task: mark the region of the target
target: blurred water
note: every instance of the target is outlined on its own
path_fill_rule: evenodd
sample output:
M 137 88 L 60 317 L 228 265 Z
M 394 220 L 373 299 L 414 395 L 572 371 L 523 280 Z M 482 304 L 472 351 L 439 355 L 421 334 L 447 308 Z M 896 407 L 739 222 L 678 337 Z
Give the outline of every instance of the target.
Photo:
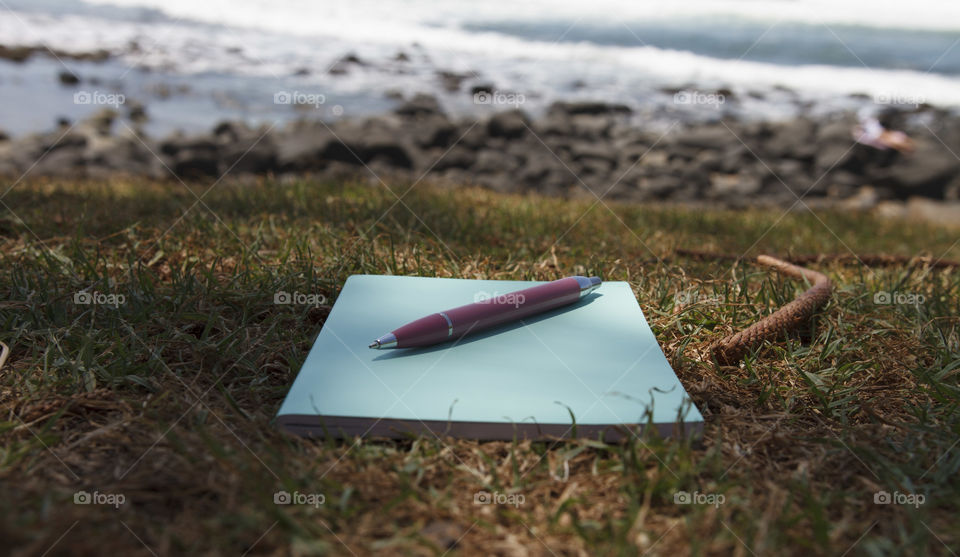
M 486 83 L 503 92 L 523 95 L 525 109 L 535 112 L 557 99 L 586 98 L 624 102 L 652 116 L 667 110 L 688 112 L 693 118 L 710 119 L 728 112 L 766 118 L 788 117 L 800 109 L 825 110 L 850 105 L 850 94 L 903 104 L 927 103 L 960 107 L 960 4 L 928 0 L 905 2 L 850 0 L 843 2 L 815 0 L 691 0 L 675 3 L 594 0 L 588 4 L 573 0 L 484 1 L 444 0 L 345 1 L 269 0 L 5 0 L 9 10 L 0 9 L 0 45 L 41 44 L 64 50 L 84 51 L 105 48 L 117 55 L 118 66 L 108 65 L 100 72 L 149 101 L 150 77 L 163 80 L 188 79 L 197 100 L 187 96 L 161 98 L 178 127 L 202 127 L 216 114 L 270 120 L 290 107 L 271 106 L 272 93 L 297 88 L 338 100 L 348 113 L 369 113 L 389 106 L 384 93 L 433 92 L 453 113 L 481 110 L 468 94 L 446 92 L 437 70 L 462 73 L 464 89 Z M 725 90 L 736 94 L 737 102 L 719 106 L 675 103 L 670 89 L 680 88 L 708 93 Z M 349 51 L 369 63 L 332 78 L 326 71 Z M 0 80 L 7 76 L 15 83 L 23 68 L 0 62 Z M 43 86 L 42 77 L 26 72 L 18 83 L 25 88 Z M 12 123 L 0 124 L 16 130 L 26 125 L 11 113 Z M 49 114 L 30 98 L 22 99 L 29 107 Z M 24 94 L 25 89 L 0 94 L 7 97 Z M 408 61 L 392 61 L 402 51 Z M 782 94 L 783 87 L 798 95 Z

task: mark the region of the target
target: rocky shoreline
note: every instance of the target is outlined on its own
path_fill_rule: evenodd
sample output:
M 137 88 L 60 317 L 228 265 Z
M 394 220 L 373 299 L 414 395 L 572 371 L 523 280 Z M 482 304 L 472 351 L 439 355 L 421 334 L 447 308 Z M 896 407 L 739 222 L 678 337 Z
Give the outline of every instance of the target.
M 63 122 L 58 130 L 11 139 L 0 133 L 0 176 L 103 177 L 121 175 L 213 181 L 223 175 L 314 175 L 334 177 L 379 175 L 402 179 L 478 185 L 505 192 L 534 191 L 550 195 L 602 195 L 610 199 L 696 203 L 727 206 L 793 205 L 801 195 L 810 204 L 838 204 L 868 208 L 885 200 L 905 200 L 913 197 L 952 201 L 960 196 L 960 119 L 928 106 L 890 113 L 885 118 L 888 126 L 906 131 L 916 142 L 916 152 L 906 155 L 853 143 L 852 131 L 857 118 L 848 112 L 820 121 L 802 117 L 784 122 L 722 122 L 649 130 L 637 125 L 627 106 L 596 102 L 555 103 L 542 118 L 532 119 L 520 110 L 500 111 L 480 119 L 451 119 L 432 96 L 416 95 L 388 114 L 362 119 L 345 119 L 330 123 L 302 119 L 281 128 L 252 128 L 237 122 L 223 122 L 208 133 L 150 139 L 131 121 L 117 122 L 117 113 L 107 109 L 75 125 Z

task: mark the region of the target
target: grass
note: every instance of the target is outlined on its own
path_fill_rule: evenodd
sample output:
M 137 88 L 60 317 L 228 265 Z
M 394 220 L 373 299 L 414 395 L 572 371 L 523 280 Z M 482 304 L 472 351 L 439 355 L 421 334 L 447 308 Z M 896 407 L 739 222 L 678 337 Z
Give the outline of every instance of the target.
M 20 183 L 4 197 L 0 227 L 0 338 L 13 352 L 0 374 L 0 534 L 5 550 L 18 554 L 390 554 L 855 555 L 945 555 L 960 551 L 960 454 L 958 272 L 905 266 L 819 265 L 837 285 L 831 301 L 804 330 L 752 353 L 741 366 L 720 367 L 709 358 L 709 344 L 791 299 L 805 287 L 749 264 L 678 257 L 675 248 L 694 248 L 734 254 L 875 252 L 957 258 L 956 231 L 845 213 L 763 210 L 728 212 L 496 194 L 418 185 L 399 203 L 384 187 L 308 180 L 189 186 L 139 181 Z M 347 276 L 357 273 L 509 279 L 552 279 L 575 273 L 629 281 L 670 362 L 707 420 L 702 440 L 658 438 L 652 433 L 618 446 L 587 440 L 488 442 L 442 439 L 311 441 L 283 436 L 271 422 L 330 308 L 273 304 L 274 291 L 323 293 L 332 304 Z M 277 490 L 324 495 L 323 505 L 274 505 Z M 513 495 L 517 505 L 473 505 L 480 489 Z M 123 296 L 117 306 L 74 303 L 81 293 Z M 119 506 L 73 503 L 80 490 L 96 495 Z M 874 295 L 886 291 L 917 303 L 877 305 Z M 695 493 L 704 504 L 675 504 L 680 491 Z M 875 505 L 882 490 L 901 502 Z

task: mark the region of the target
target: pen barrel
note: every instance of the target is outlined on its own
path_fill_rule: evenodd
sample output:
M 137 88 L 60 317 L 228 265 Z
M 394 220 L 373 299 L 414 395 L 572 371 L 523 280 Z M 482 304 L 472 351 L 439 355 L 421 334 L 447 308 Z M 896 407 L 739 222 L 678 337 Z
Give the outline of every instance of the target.
M 466 334 L 472 334 L 508 323 L 513 322 L 573 303 L 580 299 L 582 286 L 576 278 L 570 277 L 510 293 L 479 293 L 483 298 L 477 302 L 430 315 L 407 324 L 392 332 L 397 338 L 399 348 L 426 346 L 458 338 Z

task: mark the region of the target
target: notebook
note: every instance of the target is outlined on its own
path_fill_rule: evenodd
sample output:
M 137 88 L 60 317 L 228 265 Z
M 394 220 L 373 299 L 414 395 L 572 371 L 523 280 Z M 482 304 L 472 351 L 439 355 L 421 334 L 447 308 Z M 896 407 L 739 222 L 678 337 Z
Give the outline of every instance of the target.
M 348 278 L 276 417 L 283 430 L 300 435 L 323 437 L 381 436 L 399 438 L 421 434 L 488 440 L 533 439 L 580 436 L 616 441 L 652 425 L 664 436 L 699 434 L 704 421 L 664 356 L 627 282 L 606 282 L 579 302 L 518 322 L 427 348 L 372 350 L 367 347 L 373 339 L 425 315 L 533 286 L 540 282 L 477 280 L 401 276 L 355 275 Z

